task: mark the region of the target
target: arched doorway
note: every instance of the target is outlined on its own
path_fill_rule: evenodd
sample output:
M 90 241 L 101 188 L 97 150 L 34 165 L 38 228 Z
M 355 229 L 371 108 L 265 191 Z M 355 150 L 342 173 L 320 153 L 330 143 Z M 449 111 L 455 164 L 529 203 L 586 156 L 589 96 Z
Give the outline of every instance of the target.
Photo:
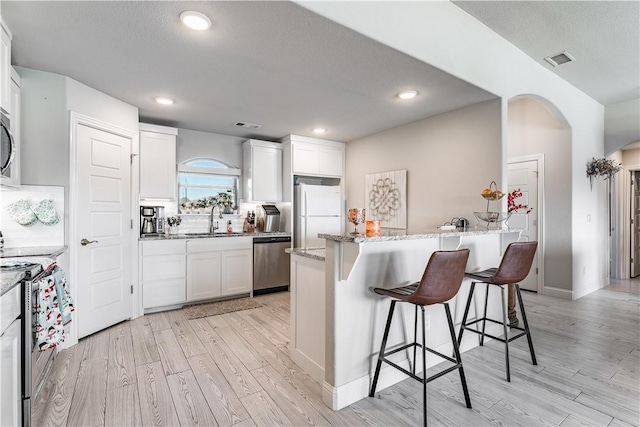
M 523 234 L 530 240 L 538 240 L 539 244 L 538 256 L 536 262 L 537 271 L 532 270 L 528 279 L 529 284 L 522 288 L 546 294 L 571 298 L 573 278 L 572 274 L 572 252 L 571 149 L 571 128 L 564 116 L 556 107 L 547 100 L 535 95 L 521 95 L 509 99 L 507 110 L 508 131 L 507 136 L 508 180 L 509 189 L 527 186 L 529 195 L 533 198 L 530 205 L 537 206 L 521 224 L 530 229 Z

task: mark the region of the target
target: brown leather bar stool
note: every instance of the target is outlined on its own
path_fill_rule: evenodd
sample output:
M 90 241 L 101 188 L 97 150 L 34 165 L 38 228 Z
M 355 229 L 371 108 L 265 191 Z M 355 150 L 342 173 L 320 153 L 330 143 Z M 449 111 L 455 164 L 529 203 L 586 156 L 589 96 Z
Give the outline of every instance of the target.
M 509 342 L 523 336 L 527 337 L 529 347 L 533 365 L 537 364 L 531 336 L 518 282 L 524 280 L 530 271 L 537 247 L 537 241 L 530 242 L 518 242 L 510 244 L 507 248 L 503 256 L 499 267 L 476 272 L 467 272 L 464 276 L 472 279 L 470 290 L 458 338 L 458 344 L 460 345 L 464 331 L 467 330 L 480 335 L 480 345 L 483 345 L 485 336 L 495 339 L 505 344 L 506 379 L 510 382 L 509 346 Z M 521 314 L 523 320 L 524 328 L 516 327 L 510 327 L 522 332 L 509 337 L 508 332 L 507 311 L 505 305 L 505 288 L 512 283 L 515 287 Z M 467 322 L 468 315 L 476 283 L 487 283 L 487 291 L 485 295 L 484 313 L 482 318 Z M 501 290 L 502 312 L 502 321 L 487 318 L 487 311 L 488 297 L 490 285 L 499 286 Z M 503 337 L 498 337 L 485 333 L 486 321 L 501 324 L 503 328 Z M 482 331 L 470 327 L 470 326 L 482 321 Z
M 471 408 L 470 400 L 456 336 L 448 302 L 457 294 L 464 276 L 464 272 L 469 255 L 469 248 L 453 251 L 438 251 L 433 253 L 429 260 L 421 281 L 410 285 L 391 289 L 377 288 L 373 289 L 375 293 L 393 298 L 388 315 L 372 386 L 369 396 L 374 397 L 382 362 L 386 363 L 419 381 L 423 384 L 423 409 L 424 425 L 427 426 L 427 383 L 457 369 L 459 371 L 467 408 Z M 434 304 L 443 304 L 447 318 L 454 351 L 455 359 L 434 350 L 426 347 L 425 332 L 425 307 Z M 399 302 L 415 304 L 414 337 L 414 342 L 387 352 L 386 346 L 395 306 Z M 434 354 L 455 364 L 454 365 L 429 377 L 426 377 L 426 350 Z M 414 351 L 412 373 L 391 361 L 386 357 L 411 347 Z M 421 378 L 415 374 L 416 353 L 417 347 L 422 348 L 422 363 L 423 373 Z M 418 306 L 422 312 L 422 343 L 417 343 L 417 324 Z

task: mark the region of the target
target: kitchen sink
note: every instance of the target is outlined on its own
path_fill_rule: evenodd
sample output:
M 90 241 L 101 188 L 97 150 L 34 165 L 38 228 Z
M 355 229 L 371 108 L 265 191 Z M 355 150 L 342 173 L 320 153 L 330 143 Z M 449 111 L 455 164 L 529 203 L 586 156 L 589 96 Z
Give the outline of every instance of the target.
M 237 232 L 225 233 L 227 232 L 211 233 L 204 232 L 202 233 L 185 233 L 184 235 L 188 237 L 222 237 L 230 235 L 244 235 L 248 233 L 241 232 Z

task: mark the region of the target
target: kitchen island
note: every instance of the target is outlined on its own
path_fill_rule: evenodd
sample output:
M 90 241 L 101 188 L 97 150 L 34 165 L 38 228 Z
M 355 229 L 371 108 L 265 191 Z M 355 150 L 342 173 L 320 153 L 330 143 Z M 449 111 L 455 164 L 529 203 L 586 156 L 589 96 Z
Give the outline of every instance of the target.
M 497 229 L 474 228 L 463 230 L 441 230 L 413 232 L 399 231 L 383 231 L 380 236 L 319 234 L 326 240 L 325 259 L 323 264 L 317 250 L 292 250 L 291 311 L 292 359 L 315 378 L 321 380 L 323 400 L 327 406 L 337 411 L 367 396 L 374 372 L 390 301 L 373 293 L 371 288 L 378 287 L 390 288 L 407 285 L 420 280 L 429 258 L 434 251 L 467 248 L 471 251 L 466 271 L 473 271 L 497 266 L 507 245 L 520 239 L 520 229 Z M 444 310 L 440 305 L 426 307 L 428 346 L 446 354 L 452 351 Z M 400 345 L 408 337 L 413 337 L 413 306 L 400 305 L 397 310 L 403 315 L 394 317 L 388 345 L 392 347 Z M 449 303 L 458 330 L 471 281 L 464 279 L 460 293 Z M 395 369 L 382 368 L 377 389 L 384 388 L 403 380 L 407 377 Z M 463 340 L 460 350 L 464 351 L 478 345 L 477 337 L 467 334 Z M 476 291 L 477 302 L 471 306 L 470 318 L 474 318 L 476 310 L 482 303 L 484 288 Z M 408 351 L 395 354 L 397 364 L 409 368 Z M 499 303 L 489 304 L 489 316 L 496 318 L 500 316 Z M 443 361 L 430 353 L 427 357 L 427 368 Z M 487 333 L 499 334 L 500 325 L 487 325 Z M 313 277 L 319 279 L 324 272 L 324 288 L 320 289 Z M 500 297 L 498 292 L 491 292 L 489 298 L 498 302 Z M 324 305 L 322 313 L 318 314 L 319 299 L 322 295 Z M 318 351 L 319 346 L 324 350 L 320 357 Z

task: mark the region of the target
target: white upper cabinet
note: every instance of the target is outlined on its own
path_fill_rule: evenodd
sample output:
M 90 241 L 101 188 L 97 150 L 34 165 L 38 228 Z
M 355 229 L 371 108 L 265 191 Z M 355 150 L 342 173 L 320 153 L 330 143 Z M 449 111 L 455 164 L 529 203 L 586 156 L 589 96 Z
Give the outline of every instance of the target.
M 144 124 L 140 123 L 140 188 L 139 195 L 141 199 L 177 199 L 176 143 L 177 129 L 160 126 Z
M 337 178 L 342 178 L 344 171 L 345 147 L 344 143 L 291 135 L 283 140 L 284 150 L 290 150 L 290 166 L 292 175 L 300 175 Z
M 277 202 L 282 201 L 282 144 L 256 140 L 248 140 L 243 143 L 243 200 L 250 201 Z
M 12 114 L 11 101 L 11 45 L 12 35 L 3 20 L 0 23 L 0 32 L 1 33 L 0 40 L 0 107 L 8 114 Z

